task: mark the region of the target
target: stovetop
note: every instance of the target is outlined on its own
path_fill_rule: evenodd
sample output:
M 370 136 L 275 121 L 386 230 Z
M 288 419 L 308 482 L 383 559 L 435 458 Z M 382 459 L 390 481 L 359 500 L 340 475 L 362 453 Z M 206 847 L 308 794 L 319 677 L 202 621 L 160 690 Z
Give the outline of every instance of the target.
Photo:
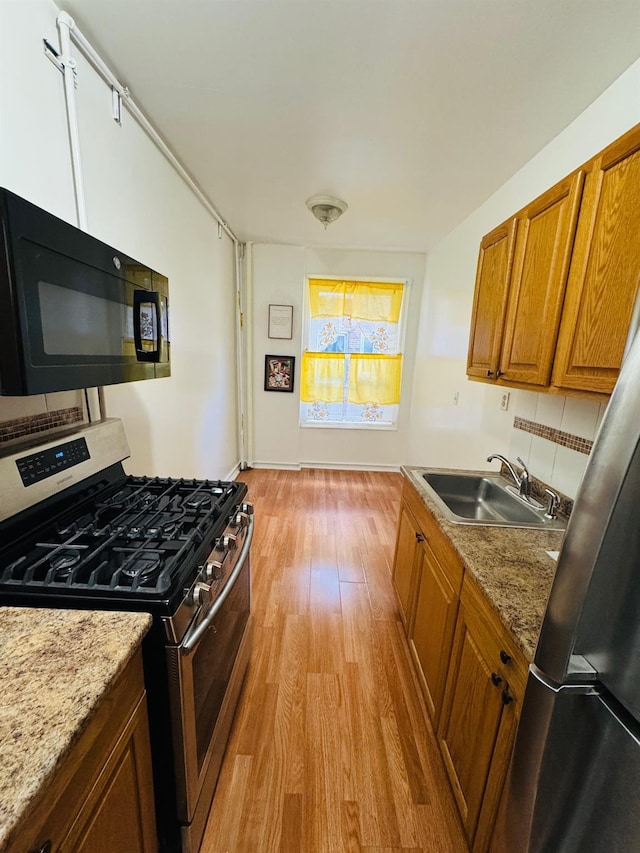
M 20 553 L 0 552 L 0 603 L 12 601 L 51 604 L 58 600 L 94 601 L 101 606 L 116 606 L 169 613 L 221 535 L 234 511 L 246 492 L 246 486 L 240 482 L 140 477 L 131 476 L 97 493 L 90 500 L 66 510 L 23 540 Z

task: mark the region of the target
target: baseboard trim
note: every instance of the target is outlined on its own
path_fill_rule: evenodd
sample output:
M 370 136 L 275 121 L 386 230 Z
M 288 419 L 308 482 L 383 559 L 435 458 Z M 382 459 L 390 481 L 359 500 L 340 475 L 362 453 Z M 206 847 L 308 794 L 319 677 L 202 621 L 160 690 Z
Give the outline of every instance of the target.
M 234 467 L 223 479 L 226 481 L 231 481 L 235 480 L 237 476 L 240 471 L 240 463 L 236 463 Z
M 400 466 L 375 464 L 371 463 L 338 463 L 316 462 L 300 462 L 300 468 L 310 468 L 336 470 L 370 471 L 377 472 L 400 472 Z
M 299 464 L 295 463 L 267 462 L 253 461 L 250 467 L 261 469 L 290 470 L 299 471 L 301 467 Z
M 339 463 L 317 462 L 284 463 L 278 462 L 258 462 L 256 461 L 252 463 L 252 467 L 261 469 L 292 470 L 298 471 L 304 469 L 348 470 L 359 471 L 388 472 L 399 473 L 401 470 L 400 466 L 362 463 Z

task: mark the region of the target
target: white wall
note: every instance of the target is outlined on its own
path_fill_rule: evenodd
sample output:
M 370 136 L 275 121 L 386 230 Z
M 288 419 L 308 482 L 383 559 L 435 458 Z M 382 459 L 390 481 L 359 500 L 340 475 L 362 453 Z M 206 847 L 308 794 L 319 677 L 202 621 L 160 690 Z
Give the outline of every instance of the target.
M 406 459 L 406 447 L 409 428 L 409 399 L 413 378 L 413 353 L 415 348 L 425 260 L 425 254 L 405 253 L 306 249 L 302 247 L 260 244 L 252 246 L 252 365 L 253 369 L 252 410 L 252 464 L 266 466 L 273 465 L 294 467 L 315 465 L 364 468 L 398 468 Z M 383 430 L 304 428 L 299 426 L 299 373 L 302 348 L 302 313 L 305 282 L 308 275 L 393 278 L 410 280 L 402 395 L 397 430 Z M 291 355 L 296 356 L 296 377 L 293 394 L 264 392 L 264 358 L 266 354 Z M 289 304 L 294 306 L 294 327 L 292 341 L 268 339 L 268 304 Z
M 78 64 L 77 93 L 89 232 L 170 277 L 170 331 L 172 343 L 172 377 L 105 388 L 108 415 L 123 418 L 132 453 L 127 466 L 131 472 L 175 476 L 226 477 L 238 463 L 236 404 L 236 348 L 234 246 L 226 234 L 218 240 L 217 224 L 125 110 L 122 128 L 111 119 L 111 92 L 74 47 Z M 0 184 L 76 224 L 62 76 L 42 53 L 43 36 L 57 47 L 56 6 L 49 0 L 1 0 L 0 7 L 4 67 L 13 70 L 0 78 Z M 11 398 L 11 417 L 34 410 L 33 399 Z M 0 398 L 0 419 L 10 406 Z
M 465 374 L 468 338 L 478 247 L 482 236 L 640 121 L 640 61 L 636 63 L 569 126 L 457 228 L 435 247 L 428 257 L 425 297 L 422 304 L 411 408 L 411 424 L 406 461 L 413 464 L 476 468 L 487 468 L 486 457 L 493 452 L 522 456 L 534 475 L 574 497 L 586 465 L 587 456 L 544 440 L 513 429 L 513 414 L 592 439 L 604 409 L 596 402 L 560 397 L 553 400 L 547 395 L 522 391 L 512 392 L 509 411 L 499 409 L 503 389 L 468 381 Z M 459 405 L 453 405 L 454 391 L 459 391 Z

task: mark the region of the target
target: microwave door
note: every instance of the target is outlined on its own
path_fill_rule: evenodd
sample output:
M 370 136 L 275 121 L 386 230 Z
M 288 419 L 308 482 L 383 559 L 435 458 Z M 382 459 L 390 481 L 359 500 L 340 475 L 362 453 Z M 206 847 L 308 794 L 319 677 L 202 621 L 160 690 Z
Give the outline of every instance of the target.
M 22 337 L 28 393 L 45 393 L 49 391 L 110 384 L 154 377 L 153 358 L 139 359 L 135 342 L 137 293 L 148 293 L 121 277 L 65 257 L 43 247 L 35 247 L 36 251 L 26 256 L 25 273 L 21 278 Z

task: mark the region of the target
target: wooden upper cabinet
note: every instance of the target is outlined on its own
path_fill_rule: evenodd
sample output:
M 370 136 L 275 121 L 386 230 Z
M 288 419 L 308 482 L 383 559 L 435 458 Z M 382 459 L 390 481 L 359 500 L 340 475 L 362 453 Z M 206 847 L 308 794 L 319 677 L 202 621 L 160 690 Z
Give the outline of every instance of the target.
M 560 388 L 591 391 L 610 394 L 617 379 L 640 279 L 640 124 L 627 133 L 587 164 L 584 194 L 570 271 L 551 384 Z
M 481 243 L 477 271 L 467 367 L 467 373 L 470 377 L 487 378 L 495 378 L 498 371 L 507 304 L 507 298 L 513 260 L 517 221 L 513 218 L 499 226 L 483 238 Z
M 588 396 L 610 394 L 617 380 L 640 281 L 640 124 L 482 239 L 476 281 L 467 372 L 470 378 L 527 388 Z
M 502 380 L 540 386 L 549 385 L 575 233 L 584 179 L 584 171 L 580 170 L 557 184 L 521 211 L 516 218 L 518 222 L 514 261 L 509 290 L 506 322 L 499 369 Z

